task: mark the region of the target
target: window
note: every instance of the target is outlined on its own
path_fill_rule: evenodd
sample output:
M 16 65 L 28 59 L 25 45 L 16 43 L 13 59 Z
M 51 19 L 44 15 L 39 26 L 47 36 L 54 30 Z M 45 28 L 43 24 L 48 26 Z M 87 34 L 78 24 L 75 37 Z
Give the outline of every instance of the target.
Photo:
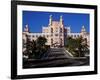
M 87 38 L 84 38 L 84 39 L 87 44 Z
M 34 36 L 35 35 L 31 36 L 34 37 Z
M 76 36 L 79 37 L 79 35 Z
M 53 39 L 51 39 L 51 44 L 53 44 Z
M 51 28 L 51 33 L 53 33 L 53 28 Z
M 60 32 L 62 33 L 62 28 L 60 28 Z
M 32 35 L 28 35 L 28 38 L 32 37 L 30 36 Z
M 59 35 L 62 36 L 62 34 Z
M 38 35 L 35 36 L 38 37 Z
M 50 35 L 53 36 L 53 34 Z
M 55 34 L 55 36 L 58 36 L 58 34 Z
M 56 32 L 58 32 L 58 28 L 56 28 Z
M 76 37 L 76 35 L 73 36 Z
M 49 36 L 50 35 L 47 35 L 47 39 Z
M 62 44 L 62 39 L 60 39 L 60 43 Z

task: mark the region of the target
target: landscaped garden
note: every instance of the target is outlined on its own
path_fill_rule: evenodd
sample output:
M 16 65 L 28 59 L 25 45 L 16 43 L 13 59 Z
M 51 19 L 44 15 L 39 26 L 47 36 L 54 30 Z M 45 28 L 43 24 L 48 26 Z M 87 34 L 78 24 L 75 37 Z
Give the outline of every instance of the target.
M 87 40 L 82 38 L 83 37 L 79 37 L 74 39 L 72 37 L 68 37 L 67 39 L 67 43 L 65 47 L 74 57 L 85 57 L 86 54 L 89 54 L 89 46 L 87 44 Z
M 26 43 L 23 44 L 26 46 L 26 50 L 23 52 L 23 56 L 27 56 L 29 60 L 30 59 L 41 59 L 42 55 L 44 55 L 44 53 L 46 53 L 50 47 L 51 46 L 46 45 L 47 39 L 44 37 L 39 37 L 35 40 L 32 40 L 32 41 L 28 38 L 27 34 L 26 37 L 27 35 Z

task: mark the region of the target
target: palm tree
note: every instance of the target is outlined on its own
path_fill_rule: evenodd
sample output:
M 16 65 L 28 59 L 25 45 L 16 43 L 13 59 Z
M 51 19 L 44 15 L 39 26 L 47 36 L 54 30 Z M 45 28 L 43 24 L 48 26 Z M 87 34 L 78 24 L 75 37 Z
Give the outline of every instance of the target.
M 27 34 L 26 37 L 26 51 L 24 52 L 26 56 L 27 54 L 30 59 L 30 57 L 32 52 L 32 48 L 30 39 L 29 38 Z
M 36 57 L 38 58 L 42 57 L 41 56 L 44 52 L 45 48 L 45 44 L 47 41 L 48 40 L 44 37 L 41 37 L 41 36 L 37 38 L 36 43 L 36 51 L 35 49 L 36 53 Z
M 37 48 L 36 47 L 36 41 L 34 40 L 31 41 L 31 45 L 32 55 L 31 54 L 32 58 L 36 58 L 37 54 L 36 51 Z
M 75 45 L 75 41 L 72 37 L 68 37 L 67 40 L 67 48 L 70 50 L 74 49 Z
M 48 40 L 44 37 L 40 37 L 42 36 L 38 37 L 36 41 L 38 46 L 44 46 L 47 41 Z
M 26 50 L 24 51 L 24 55 L 27 55 L 28 57 L 29 58 L 34 59 L 32 58 L 36 59 L 40 58 L 43 53 L 47 51 L 47 46 L 45 44 L 47 41 L 48 40 L 44 37 L 38 37 L 37 40 L 32 40 L 32 42 L 28 36 L 27 34 L 26 37 Z
M 67 38 L 67 48 L 73 55 L 79 57 L 77 56 L 81 57 L 85 56 L 85 52 L 88 46 L 87 47 L 86 39 L 84 39 L 80 36 L 79 38 L 74 39 L 70 37 Z

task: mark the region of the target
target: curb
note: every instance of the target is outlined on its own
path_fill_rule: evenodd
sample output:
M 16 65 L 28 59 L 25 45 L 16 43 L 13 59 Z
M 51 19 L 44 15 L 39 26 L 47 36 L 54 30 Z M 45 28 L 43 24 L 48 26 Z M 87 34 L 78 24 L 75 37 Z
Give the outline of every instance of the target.
M 71 53 L 64 48 L 65 51 L 72 57 L 74 57 Z

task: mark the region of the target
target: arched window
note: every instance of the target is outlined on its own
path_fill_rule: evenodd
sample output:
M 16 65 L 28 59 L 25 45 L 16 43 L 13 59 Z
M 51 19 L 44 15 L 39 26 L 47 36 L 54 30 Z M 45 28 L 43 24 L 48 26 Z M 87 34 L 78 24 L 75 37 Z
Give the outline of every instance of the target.
M 76 37 L 76 35 L 73 36 Z
M 55 36 L 58 36 L 58 34 L 55 34 Z
M 38 38 L 38 35 L 36 35 L 36 38 Z
M 51 28 L 51 33 L 53 33 L 53 28 Z
M 34 34 L 33 37 L 34 39 Z
M 87 38 L 84 38 L 85 43 L 87 43 Z
M 53 39 L 51 39 L 51 46 L 53 43 Z
M 61 47 L 63 42 L 62 41 L 62 37 L 60 40 L 60 45 Z
M 60 32 L 62 33 L 62 28 L 60 28 Z
M 62 45 L 62 39 L 61 37 L 60 42 Z

